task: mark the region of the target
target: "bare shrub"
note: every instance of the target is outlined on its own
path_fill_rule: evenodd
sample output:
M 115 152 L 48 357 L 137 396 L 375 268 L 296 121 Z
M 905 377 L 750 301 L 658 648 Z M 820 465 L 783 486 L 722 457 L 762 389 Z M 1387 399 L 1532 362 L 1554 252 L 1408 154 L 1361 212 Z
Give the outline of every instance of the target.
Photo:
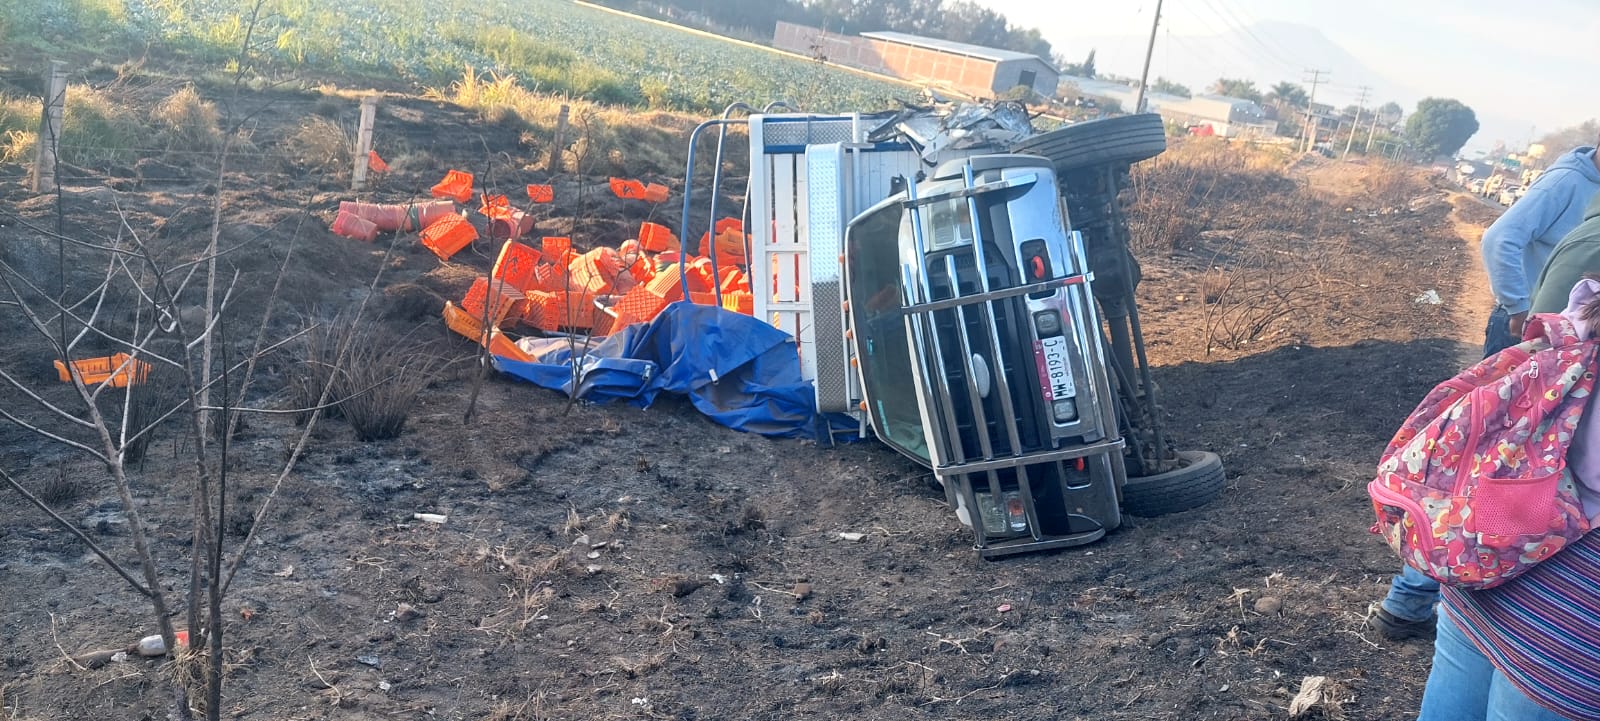
M 315 115 L 304 119 L 296 131 L 283 140 L 285 154 L 294 165 L 304 169 L 317 171 L 338 177 L 349 172 L 353 162 L 355 144 L 350 130 L 334 120 Z
M 75 476 L 69 476 L 66 470 L 58 467 L 56 475 L 46 478 L 40 485 L 37 491 L 37 496 L 43 501 L 53 507 L 59 507 L 67 505 L 80 498 L 83 494 L 83 486 Z
M 399 437 L 420 392 L 430 384 L 442 365 L 438 359 L 429 355 L 418 355 L 404 343 L 389 345 L 384 343 L 393 339 L 371 336 L 369 342 L 351 348 L 350 362 L 340 380 L 342 387 L 350 392 L 340 404 L 341 413 L 363 442 Z
M 341 319 L 318 326 L 307 334 L 302 344 L 302 361 L 290 377 L 290 394 L 296 409 L 312 409 L 325 384 L 331 382 L 335 401 L 324 413 L 345 418 L 361 441 L 385 440 L 399 436 L 420 392 L 432 382 L 444 365 L 436 355 L 420 352 L 406 338 L 383 332 L 371 324 L 353 324 Z

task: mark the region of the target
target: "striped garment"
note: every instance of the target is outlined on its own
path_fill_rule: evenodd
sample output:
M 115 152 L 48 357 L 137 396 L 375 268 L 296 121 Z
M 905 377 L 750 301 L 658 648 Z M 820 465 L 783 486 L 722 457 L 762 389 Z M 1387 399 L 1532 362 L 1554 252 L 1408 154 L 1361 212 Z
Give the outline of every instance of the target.
M 1446 610 L 1485 655 L 1517 688 L 1540 705 L 1571 719 L 1600 721 L 1600 532 L 1589 534 L 1512 581 L 1490 590 L 1468 591 L 1446 586 L 1443 590 Z

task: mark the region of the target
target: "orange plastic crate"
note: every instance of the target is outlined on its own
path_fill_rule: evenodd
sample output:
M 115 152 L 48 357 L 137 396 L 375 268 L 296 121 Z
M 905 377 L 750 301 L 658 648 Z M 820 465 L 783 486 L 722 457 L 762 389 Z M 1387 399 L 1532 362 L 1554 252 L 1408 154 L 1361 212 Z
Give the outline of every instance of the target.
M 368 166 L 371 171 L 375 173 L 386 173 L 389 169 L 388 164 L 377 154 L 375 150 L 369 150 L 368 157 Z
M 650 292 L 670 302 L 675 302 L 683 299 L 683 290 L 680 281 L 681 276 L 677 265 L 673 264 L 657 271 L 654 276 L 646 285 Z
M 536 291 L 529 294 L 530 302 L 538 306 L 538 311 L 530 310 L 527 317 L 537 316 L 537 328 L 546 331 L 570 330 L 585 331 L 594 327 L 598 315 L 604 314 L 593 305 L 593 296 L 578 292 L 564 292 Z
M 658 253 L 679 249 L 679 242 L 675 235 L 665 226 L 651 222 L 644 222 L 641 226 L 638 239 L 643 250 Z
M 743 291 L 750 292 L 747 273 L 736 267 L 726 266 L 720 266 L 721 277 L 720 288 L 725 293 Z
M 635 323 L 647 322 L 655 318 L 669 303 L 667 299 L 654 292 L 646 284 L 634 288 L 617 301 L 613 309 L 618 317 L 613 321 L 611 330 L 614 331 Z
M 687 272 L 688 288 L 691 293 L 709 293 L 714 291 L 717 284 L 712 271 L 710 259 L 705 258 L 695 258 L 688 263 Z
M 420 236 L 422 244 L 442 260 L 446 260 L 473 242 L 478 236 L 477 231 L 465 217 L 455 213 L 451 213 L 441 217 L 423 230 Z
M 533 362 L 534 358 L 524 351 L 500 331 L 496 329 L 491 332 L 488 345 L 488 349 L 492 355 L 522 362 Z
M 517 304 L 526 302 L 526 296 L 522 291 L 509 284 L 499 280 L 494 280 L 492 286 L 489 277 L 478 277 L 462 300 L 461 309 L 478 319 L 485 318 L 485 306 L 492 293 L 494 304 L 489 310 L 488 317 L 491 325 L 497 325 L 504 319 L 513 315 L 521 315 L 521 309 Z
M 527 191 L 530 201 L 534 203 L 552 203 L 554 198 L 553 186 L 549 185 L 542 185 L 528 184 Z
M 515 241 L 508 240 L 504 243 L 492 269 L 492 276 L 507 283 L 521 291 L 530 290 L 536 288 L 538 262 L 541 256 L 540 251 Z
M 642 199 L 655 203 L 661 203 L 668 200 L 670 193 L 668 188 L 663 185 L 651 183 L 644 186 L 642 193 Z
M 544 256 L 548 261 L 555 262 L 567 253 L 571 248 L 571 243 L 570 238 L 557 236 L 543 238 L 541 242 Z
M 625 179 L 613 177 L 609 179 L 610 188 L 617 197 L 627 199 L 645 199 L 646 189 L 643 183 L 637 180 Z
M 432 197 L 445 198 L 450 198 L 459 203 L 465 203 L 469 201 L 472 195 L 473 175 L 467 172 L 451 169 L 441 181 L 432 187 L 431 191 Z
M 447 327 L 458 334 L 475 342 L 480 342 L 483 336 L 482 327 L 477 317 L 456 306 L 453 302 L 447 301 L 444 307 L 442 315 Z
M 725 292 L 722 297 L 722 307 L 727 310 L 746 315 L 753 315 L 753 294 L 748 292 L 736 291 L 734 292 Z
M 374 242 L 378 231 L 376 224 L 347 210 L 340 210 L 330 228 L 332 232 L 340 236 L 365 242 Z
M 85 385 L 92 386 L 105 383 L 112 387 L 126 387 L 131 384 L 142 384 L 147 380 L 151 366 L 142 360 L 132 359 L 125 353 L 118 353 L 111 356 L 73 361 L 72 367 L 82 379 Z M 61 360 L 55 360 L 54 364 L 61 382 L 68 383 L 72 382 L 71 371 Z

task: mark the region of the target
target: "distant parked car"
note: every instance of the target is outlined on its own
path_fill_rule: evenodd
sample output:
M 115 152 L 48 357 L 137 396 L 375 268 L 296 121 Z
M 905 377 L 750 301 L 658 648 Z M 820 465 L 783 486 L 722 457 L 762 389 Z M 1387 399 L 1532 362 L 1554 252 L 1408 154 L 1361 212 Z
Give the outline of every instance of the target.
M 1469 192 L 1480 196 L 1484 194 L 1485 179 L 1479 178 L 1470 181 L 1468 185 Z
M 1522 196 L 1522 187 L 1517 185 L 1510 185 L 1501 189 L 1498 195 L 1498 201 L 1501 205 L 1509 206 Z

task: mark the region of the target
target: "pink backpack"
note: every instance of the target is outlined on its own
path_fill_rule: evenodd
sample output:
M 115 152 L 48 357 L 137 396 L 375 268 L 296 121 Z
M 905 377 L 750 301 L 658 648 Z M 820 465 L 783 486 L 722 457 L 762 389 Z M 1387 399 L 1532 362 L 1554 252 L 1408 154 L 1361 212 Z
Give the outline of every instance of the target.
M 1378 520 L 1371 530 L 1382 535 L 1407 564 L 1445 584 L 1468 589 L 1492 588 L 1522 573 L 1591 529 L 1565 458 L 1595 384 L 1596 340 L 1582 340 L 1573 322 L 1557 313 L 1531 317 L 1524 342 L 1486 359 L 1435 388 L 1411 414 L 1383 453 L 1376 478 L 1368 488 Z

